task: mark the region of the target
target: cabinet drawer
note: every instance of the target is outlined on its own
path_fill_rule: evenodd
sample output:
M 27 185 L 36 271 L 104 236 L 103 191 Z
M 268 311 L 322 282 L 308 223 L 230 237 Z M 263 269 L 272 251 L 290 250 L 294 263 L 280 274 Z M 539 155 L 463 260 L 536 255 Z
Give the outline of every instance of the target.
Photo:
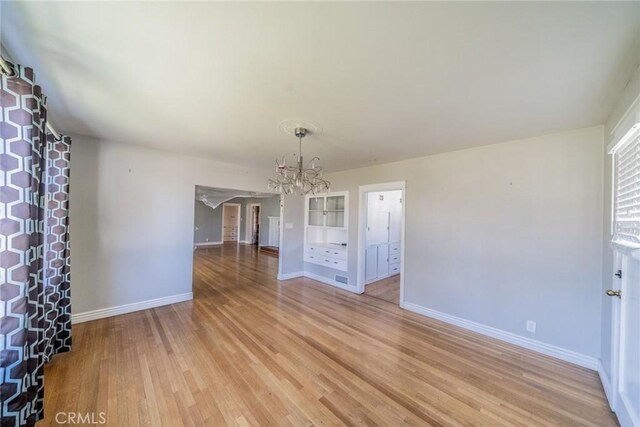
M 320 253 L 320 249 L 318 246 L 312 245 L 306 245 L 305 248 L 305 252 L 310 253 Z
M 347 269 L 347 264 L 346 260 L 343 260 L 335 258 L 325 257 L 321 257 L 322 261 L 322 265 L 324 265 L 328 267 L 344 271 L 348 270 Z
M 400 254 L 400 243 L 393 243 L 389 244 L 389 253 L 392 254 Z
M 312 253 L 305 253 L 303 258 L 305 262 L 321 265 L 335 269 L 343 271 L 347 271 L 347 264 L 346 260 L 339 259 L 320 255 Z
M 389 275 L 393 275 L 401 273 L 400 272 L 400 263 L 389 264 Z
M 341 259 L 342 260 L 346 260 L 347 256 L 347 254 L 346 250 L 329 248 L 320 248 L 320 253 L 324 256 Z
M 389 257 L 389 263 L 391 264 L 400 263 L 400 254 L 390 254 Z
M 305 253 L 304 256 L 304 260 L 305 262 L 316 263 L 321 263 L 320 255 L 319 257 L 317 254 L 309 253 Z

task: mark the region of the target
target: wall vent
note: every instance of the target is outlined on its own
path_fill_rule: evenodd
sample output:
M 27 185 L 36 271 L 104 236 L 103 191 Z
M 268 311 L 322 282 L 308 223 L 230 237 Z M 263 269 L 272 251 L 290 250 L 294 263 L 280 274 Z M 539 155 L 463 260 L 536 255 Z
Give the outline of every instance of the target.
M 335 281 L 344 284 L 348 284 L 348 277 L 339 275 L 335 275 Z

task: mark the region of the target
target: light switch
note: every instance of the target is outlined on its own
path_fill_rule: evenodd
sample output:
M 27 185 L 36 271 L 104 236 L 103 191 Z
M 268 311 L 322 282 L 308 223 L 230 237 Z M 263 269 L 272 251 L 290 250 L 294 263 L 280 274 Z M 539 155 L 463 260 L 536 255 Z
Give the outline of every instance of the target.
M 294 223 L 289 222 L 285 222 L 285 229 L 293 229 L 294 227 Z

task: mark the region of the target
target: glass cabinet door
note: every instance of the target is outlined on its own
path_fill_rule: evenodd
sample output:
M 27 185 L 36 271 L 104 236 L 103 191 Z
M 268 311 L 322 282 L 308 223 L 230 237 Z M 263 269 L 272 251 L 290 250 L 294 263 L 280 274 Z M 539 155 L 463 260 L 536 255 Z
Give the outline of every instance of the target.
M 329 196 L 325 199 L 327 199 L 327 211 L 344 211 L 345 205 L 345 197 L 343 196 Z
M 324 217 L 325 197 L 310 197 L 309 200 L 309 206 L 308 213 L 309 211 L 308 225 L 315 226 L 324 226 Z
M 344 227 L 345 219 L 345 196 L 328 196 L 326 199 L 326 226 L 331 227 Z
M 312 211 L 318 210 L 320 211 L 324 211 L 324 197 L 313 197 L 309 198 L 309 210 Z

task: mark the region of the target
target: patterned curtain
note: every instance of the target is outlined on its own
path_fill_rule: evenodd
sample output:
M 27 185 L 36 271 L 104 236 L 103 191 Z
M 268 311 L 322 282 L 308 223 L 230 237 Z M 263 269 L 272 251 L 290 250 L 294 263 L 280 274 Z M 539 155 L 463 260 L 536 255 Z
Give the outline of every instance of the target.
M 0 374 L 0 419 L 2 427 L 32 425 L 43 417 L 44 377 L 44 365 L 54 353 L 70 350 L 70 318 L 68 224 L 69 139 L 64 137 L 57 141 L 46 135 L 46 99 L 35 82 L 33 69 L 16 66 L 17 76 L 9 78 L 3 75 L 0 90 Z
M 49 361 L 53 355 L 61 352 L 70 351 L 71 347 L 71 311 L 70 288 L 70 256 L 68 232 L 69 228 L 69 187 L 71 140 L 67 135 L 57 139 L 50 133 L 47 137 L 46 160 L 46 201 L 44 233 L 45 238 L 44 247 L 45 270 L 44 275 L 45 311 L 44 328 L 45 349 L 44 354 L 45 362 Z

